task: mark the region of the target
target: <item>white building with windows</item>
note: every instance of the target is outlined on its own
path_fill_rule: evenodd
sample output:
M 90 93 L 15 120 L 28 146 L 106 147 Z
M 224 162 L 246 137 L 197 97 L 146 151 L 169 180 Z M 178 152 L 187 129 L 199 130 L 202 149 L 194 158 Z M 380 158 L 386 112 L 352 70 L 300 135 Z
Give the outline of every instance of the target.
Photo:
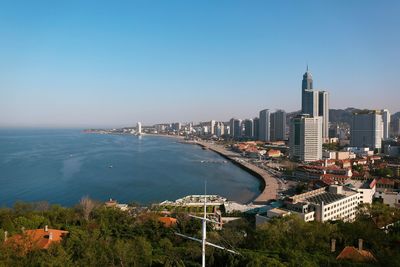
M 359 204 L 360 193 L 357 191 L 341 185 L 331 185 L 331 186 L 311 191 L 291 197 L 289 202 L 286 207 L 289 210 L 295 212 L 306 221 L 312 221 L 314 220 L 322 222 L 338 220 L 349 221 L 353 221 L 356 216 L 357 207 Z
M 322 158 L 322 117 L 311 117 L 307 114 L 303 114 L 296 117 L 292 119 L 290 125 L 289 148 L 289 153 L 291 158 L 294 159 L 307 162 L 321 160 Z

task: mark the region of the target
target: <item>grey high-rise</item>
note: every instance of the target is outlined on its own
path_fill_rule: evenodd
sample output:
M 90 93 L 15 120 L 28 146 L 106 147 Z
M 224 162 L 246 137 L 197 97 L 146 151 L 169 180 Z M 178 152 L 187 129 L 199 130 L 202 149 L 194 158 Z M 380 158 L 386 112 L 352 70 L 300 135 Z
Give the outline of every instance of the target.
M 271 141 L 286 140 L 286 112 L 283 110 L 278 110 L 270 115 L 270 137 Z
M 262 141 L 270 141 L 270 113 L 268 109 L 267 109 L 260 111 L 259 118 L 259 139 Z
M 302 114 L 308 114 L 312 117 L 322 116 L 322 138 L 324 139 L 329 138 L 329 95 L 327 91 L 322 91 L 314 90 L 313 86 L 313 82 L 312 75 L 309 71 L 307 66 L 307 72 L 303 75 L 302 86 Z
M 249 138 L 253 138 L 254 136 L 254 124 L 252 119 L 247 119 L 243 121 L 244 127 L 244 137 Z
M 384 128 L 383 123 L 382 115 L 382 111 L 378 110 L 362 110 L 353 112 L 351 128 L 351 140 L 350 145 L 357 147 L 368 147 L 374 149 L 380 149 L 383 137 Z
M 240 138 L 242 135 L 242 121 L 239 119 L 232 118 L 230 121 L 230 135 L 234 138 Z
M 318 115 L 322 117 L 322 138 L 324 139 L 329 138 L 329 93 L 325 91 L 319 91 L 319 108 Z
M 256 116 L 253 120 L 254 132 L 253 130 L 254 135 L 254 139 L 257 140 L 259 140 L 259 118 L 257 117 Z

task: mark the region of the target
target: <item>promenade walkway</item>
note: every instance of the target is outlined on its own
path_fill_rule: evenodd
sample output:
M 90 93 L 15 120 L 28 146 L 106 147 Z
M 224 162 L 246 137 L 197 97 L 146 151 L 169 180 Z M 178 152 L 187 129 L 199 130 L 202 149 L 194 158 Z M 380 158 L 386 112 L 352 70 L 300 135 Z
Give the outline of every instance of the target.
M 228 150 L 223 147 L 224 146 L 214 144 L 207 142 L 201 141 L 197 141 L 197 144 L 224 156 L 248 169 L 257 174 L 258 174 L 261 179 L 263 179 L 265 186 L 263 190 L 258 197 L 255 198 L 252 202 L 256 204 L 261 204 L 266 202 L 269 200 L 276 199 L 279 187 L 278 179 L 269 174 L 268 172 L 262 169 L 257 166 L 242 159 L 239 154 Z

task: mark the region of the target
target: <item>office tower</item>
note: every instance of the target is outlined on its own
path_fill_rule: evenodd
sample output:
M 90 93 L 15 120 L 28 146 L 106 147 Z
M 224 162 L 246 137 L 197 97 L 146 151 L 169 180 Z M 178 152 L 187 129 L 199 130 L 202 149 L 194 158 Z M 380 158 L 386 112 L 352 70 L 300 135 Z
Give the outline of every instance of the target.
M 141 134 L 142 132 L 142 127 L 141 122 L 137 122 L 137 125 L 136 130 L 137 134 Z
M 242 135 L 242 121 L 239 119 L 232 118 L 230 121 L 230 135 L 234 138 L 240 138 Z
M 289 150 L 291 159 L 294 159 L 307 162 L 321 160 L 322 158 L 322 118 L 318 116 L 319 117 L 311 117 L 310 115 L 306 115 L 302 114 L 295 117 L 291 120 L 290 125 Z
M 390 123 L 391 117 L 390 113 L 388 109 L 384 109 L 380 112 L 382 112 L 383 128 L 383 139 L 385 140 L 389 139 L 390 135 Z
M 286 112 L 283 110 L 278 110 L 270 115 L 270 137 L 271 141 L 286 140 Z
M 215 120 L 211 120 L 210 123 L 210 131 L 211 135 L 214 135 L 215 133 L 215 127 L 216 121 Z
M 256 140 L 259 140 L 259 118 L 257 117 L 256 116 L 253 120 L 254 131 L 253 129 L 254 137 L 252 137 Z
M 270 113 L 268 109 L 266 109 L 259 112 L 259 140 L 264 141 L 270 141 Z
M 400 136 L 400 118 L 394 118 L 393 122 L 392 123 L 393 128 L 392 126 L 393 132 L 392 130 L 392 135 L 396 137 L 399 136 Z
M 247 119 L 243 121 L 244 127 L 244 137 L 249 138 L 253 138 L 254 136 L 254 124 L 252 119 Z
M 329 93 L 325 91 L 319 91 L 319 101 L 318 99 L 319 105 L 319 113 L 318 115 L 322 117 L 322 137 L 324 140 L 328 138 L 329 138 Z
M 368 147 L 372 149 L 380 149 L 382 141 L 383 135 L 383 125 L 382 112 L 378 110 L 362 110 L 353 112 L 352 118 L 351 131 L 351 140 L 350 145 L 356 147 Z
M 308 65 L 307 70 L 303 76 L 302 85 L 302 110 L 301 108 L 303 114 L 308 114 L 313 117 L 321 116 L 323 124 L 322 129 L 322 135 L 324 139 L 329 138 L 329 93 L 325 91 L 314 90 L 313 86 L 313 82 L 312 75 L 308 70 Z
M 217 122 L 216 124 L 215 122 L 215 127 L 214 132 L 217 137 L 220 137 L 225 134 L 225 127 L 223 123 L 221 122 Z
M 171 126 L 172 130 L 176 131 L 180 131 L 181 127 L 181 123 L 179 122 L 175 122 L 177 123 L 172 123 L 172 128 Z

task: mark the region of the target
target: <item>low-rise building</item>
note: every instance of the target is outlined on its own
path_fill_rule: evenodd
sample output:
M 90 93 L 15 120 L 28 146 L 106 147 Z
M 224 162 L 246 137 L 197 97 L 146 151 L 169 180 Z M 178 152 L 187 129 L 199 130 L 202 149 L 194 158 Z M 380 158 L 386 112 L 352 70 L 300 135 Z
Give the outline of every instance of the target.
M 333 220 L 353 221 L 356 215 L 356 209 L 359 204 L 359 199 L 360 193 L 345 186 L 337 185 L 331 185 L 331 186 L 314 190 L 289 198 L 289 201 L 286 206 L 288 210 L 295 211 L 303 214 L 306 220 L 307 214 L 311 215 L 310 212 L 314 212 L 313 217 L 314 220 L 323 222 Z
M 376 198 L 381 201 L 382 201 L 382 203 L 391 206 L 389 207 L 393 207 L 400 208 L 400 190 L 395 190 L 397 191 L 384 191 L 376 192 L 375 194 L 375 198 Z

